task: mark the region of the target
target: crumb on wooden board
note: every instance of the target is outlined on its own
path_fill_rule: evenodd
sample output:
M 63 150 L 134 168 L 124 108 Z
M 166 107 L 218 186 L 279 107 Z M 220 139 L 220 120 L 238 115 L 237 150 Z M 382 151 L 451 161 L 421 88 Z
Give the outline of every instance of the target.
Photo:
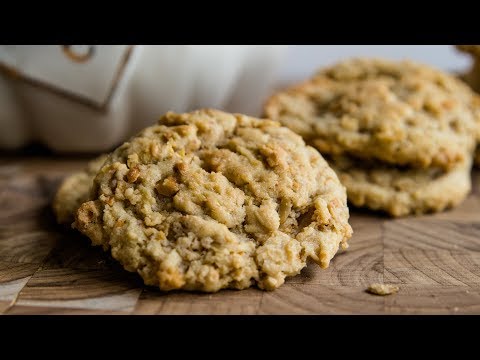
M 399 291 L 399 287 L 395 285 L 386 284 L 374 283 L 369 286 L 367 290 L 368 293 L 376 295 L 384 296 L 393 294 Z

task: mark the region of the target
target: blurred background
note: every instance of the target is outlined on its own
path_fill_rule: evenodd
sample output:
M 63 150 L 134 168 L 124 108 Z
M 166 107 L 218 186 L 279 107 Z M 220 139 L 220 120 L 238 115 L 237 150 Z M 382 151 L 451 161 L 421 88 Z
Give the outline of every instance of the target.
M 448 71 L 457 72 L 467 69 L 470 63 L 469 57 L 458 53 L 452 45 L 421 46 L 413 45 L 296 45 L 284 46 L 240 45 L 164 45 L 64 45 L 30 46 L 0 45 L 0 149 L 15 151 L 33 143 L 40 144 L 57 153 L 95 153 L 109 150 L 143 128 L 154 123 L 161 114 L 170 110 L 182 112 L 204 107 L 210 107 L 257 116 L 261 115 L 262 104 L 274 90 L 307 78 L 319 68 L 349 57 L 375 57 L 416 60 Z
M 471 61 L 468 56 L 457 51 L 453 45 L 291 45 L 288 49 L 285 62 L 280 69 L 281 80 L 286 83 L 303 79 L 309 76 L 319 67 L 331 64 L 343 59 L 351 57 L 378 57 L 394 59 L 410 59 L 429 64 L 448 71 L 461 71 L 468 67 Z

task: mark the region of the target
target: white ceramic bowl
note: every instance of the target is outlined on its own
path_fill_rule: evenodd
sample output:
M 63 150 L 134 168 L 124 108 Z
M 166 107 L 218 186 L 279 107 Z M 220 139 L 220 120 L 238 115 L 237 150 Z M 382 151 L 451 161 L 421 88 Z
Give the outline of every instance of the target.
M 144 127 L 154 123 L 159 116 L 169 110 L 181 112 L 203 107 L 210 107 L 259 116 L 261 106 L 272 86 L 281 61 L 286 52 L 286 46 L 240 46 L 236 45 L 220 46 L 181 45 L 175 46 L 137 45 L 53 46 L 14 46 L 0 45 L 0 117 L 0 148 L 17 148 L 33 141 L 42 142 L 52 149 L 61 152 L 97 152 L 109 149 Z

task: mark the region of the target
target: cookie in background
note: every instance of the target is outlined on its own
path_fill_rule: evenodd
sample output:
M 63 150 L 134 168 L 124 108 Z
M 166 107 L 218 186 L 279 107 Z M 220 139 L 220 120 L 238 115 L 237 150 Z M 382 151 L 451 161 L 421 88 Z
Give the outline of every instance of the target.
M 321 70 L 309 80 L 273 95 L 265 104 L 265 116 L 278 121 L 303 136 L 307 143 L 317 148 L 338 171 L 347 188 L 350 204 L 383 211 L 395 216 L 441 211 L 460 203 L 470 191 L 471 185 L 470 174 L 473 152 L 480 135 L 480 104 L 478 96 L 473 93 L 470 88 L 454 77 L 429 66 L 413 62 L 354 58 Z M 457 181 L 458 190 L 447 195 L 436 193 L 447 189 L 453 180 Z M 413 179 L 406 189 L 404 183 L 407 178 Z M 432 191 L 423 191 L 428 188 L 437 189 Z

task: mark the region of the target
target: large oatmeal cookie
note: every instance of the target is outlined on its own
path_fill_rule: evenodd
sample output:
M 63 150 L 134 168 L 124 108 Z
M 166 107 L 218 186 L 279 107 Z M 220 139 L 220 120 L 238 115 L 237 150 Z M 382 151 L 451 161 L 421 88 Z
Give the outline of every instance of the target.
M 284 283 L 285 277 L 298 274 L 310 258 L 325 269 L 341 245 L 344 249 L 353 231 L 348 223 L 349 213 L 346 203 L 346 192 L 334 172 L 316 150 L 306 145 L 301 137 L 274 121 L 257 119 L 238 114 L 230 114 L 214 110 L 201 110 L 184 114 L 166 113 L 157 124 L 147 128 L 114 151 L 99 171 L 94 181 L 91 200 L 82 205 L 76 215 L 75 227 L 88 236 L 94 245 L 101 245 L 128 270 L 139 272 L 147 285 L 159 286 L 163 290 L 182 289 L 212 292 L 224 288 L 243 289 L 255 284 L 264 289 L 275 289 Z
M 427 66 L 407 61 L 397 62 L 374 59 L 353 59 L 336 64 L 319 72 L 311 80 L 276 94 L 270 98 L 265 107 L 267 117 L 279 121 L 304 137 L 307 142 L 320 150 L 322 154 L 349 155 L 366 158 L 374 158 L 388 163 L 420 168 L 437 167 L 450 169 L 470 158 L 476 141 L 480 136 L 480 98 L 465 84 L 452 76 Z
M 373 210 L 381 210 L 395 217 L 441 211 L 447 208 L 453 207 L 462 202 L 471 190 L 471 159 L 448 172 L 445 172 L 437 168 L 424 169 L 398 168 L 370 161 L 355 160 L 345 156 L 334 156 L 328 159 L 328 162 L 337 173 L 342 183 L 346 186 L 349 202 L 358 207 L 367 207 Z

